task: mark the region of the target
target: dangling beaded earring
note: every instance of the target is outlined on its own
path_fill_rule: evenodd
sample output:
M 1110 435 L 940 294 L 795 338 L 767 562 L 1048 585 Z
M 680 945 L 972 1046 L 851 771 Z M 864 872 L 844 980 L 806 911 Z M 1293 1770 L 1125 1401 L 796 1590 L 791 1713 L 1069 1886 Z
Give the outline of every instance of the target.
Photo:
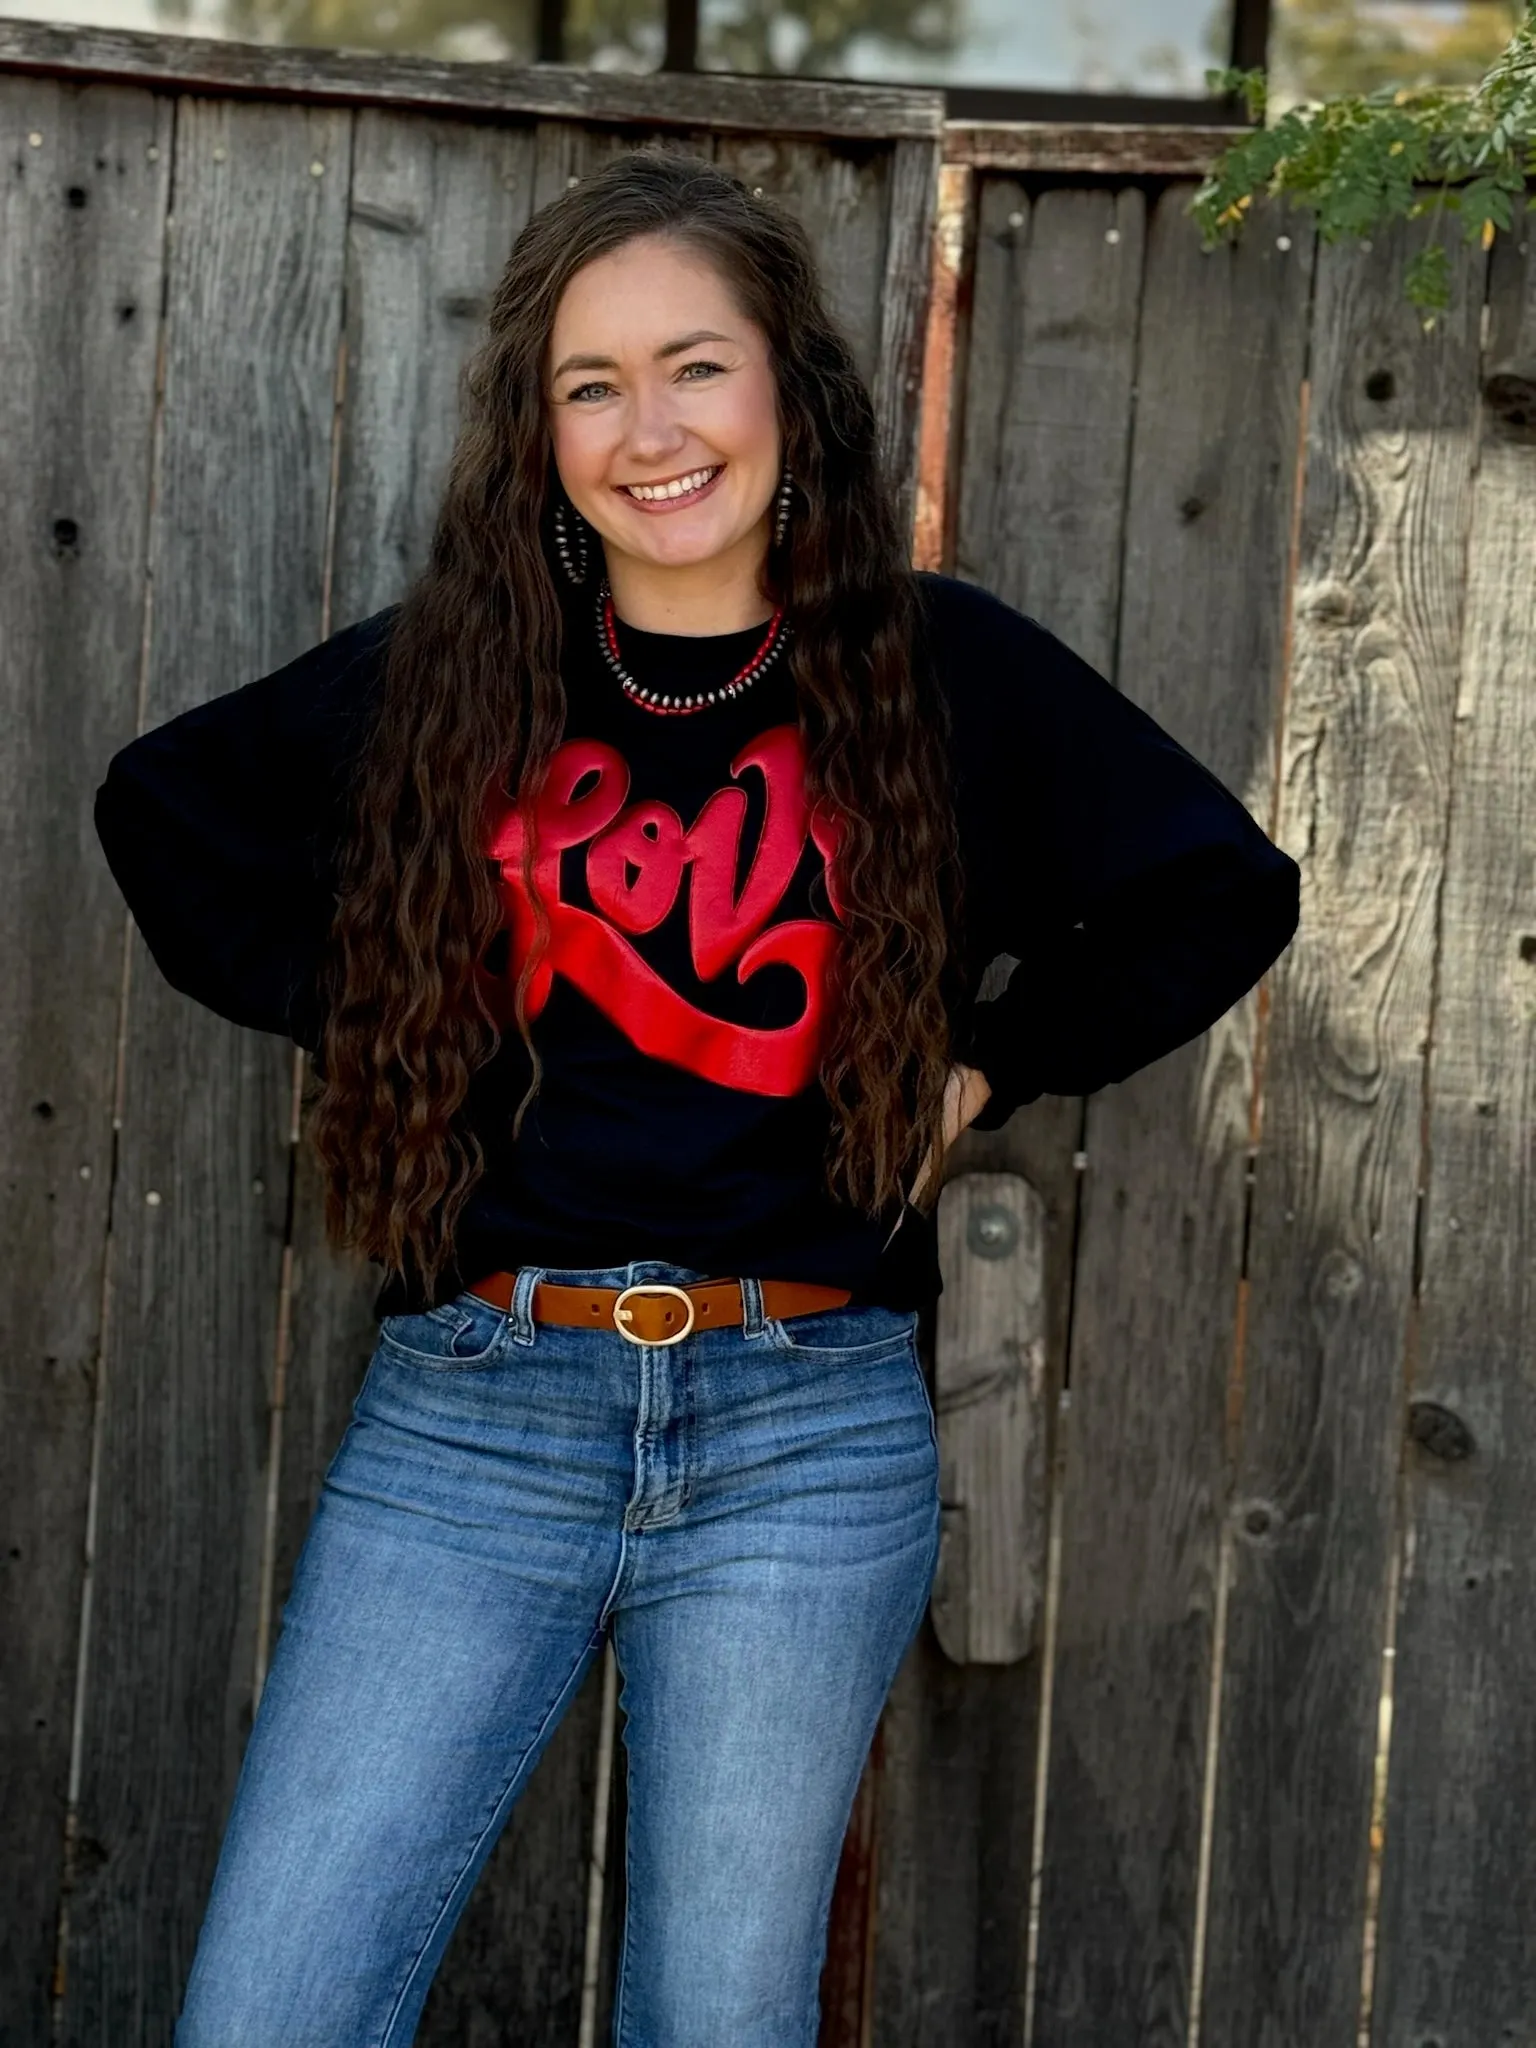
M 773 531 L 773 544 L 775 548 L 782 546 L 788 529 L 793 481 L 787 462 L 777 496 L 777 506 Z
M 588 531 L 587 523 L 572 504 L 570 510 L 575 529 L 575 543 L 580 566 L 572 561 L 571 546 L 566 527 L 567 500 L 562 494 L 557 500 L 554 516 L 554 538 L 565 572 L 572 583 L 579 586 L 586 582 L 589 564 Z

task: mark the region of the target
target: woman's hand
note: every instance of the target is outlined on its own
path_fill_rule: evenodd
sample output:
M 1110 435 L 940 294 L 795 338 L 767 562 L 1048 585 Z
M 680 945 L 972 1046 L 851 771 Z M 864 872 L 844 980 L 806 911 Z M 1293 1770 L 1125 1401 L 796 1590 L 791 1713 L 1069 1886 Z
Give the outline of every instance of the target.
M 915 1202 L 922 1189 L 940 1168 L 951 1146 L 984 1106 L 991 1093 L 990 1085 L 981 1071 L 956 1062 L 952 1064 L 945 1089 L 942 1143 L 937 1152 L 930 1151 L 907 1198 L 908 1202 Z

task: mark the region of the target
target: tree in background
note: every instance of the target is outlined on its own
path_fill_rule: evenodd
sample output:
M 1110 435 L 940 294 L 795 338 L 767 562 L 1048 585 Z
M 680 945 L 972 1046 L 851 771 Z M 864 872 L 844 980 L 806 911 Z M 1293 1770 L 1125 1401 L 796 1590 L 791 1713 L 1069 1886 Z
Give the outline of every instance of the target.
M 1528 182 L 1536 177 L 1536 0 L 1529 0 L 1509 40 L 1474 86 L 1384 82 L 1363 93 L 1346 93 L 1291 107 L 1272 121 L 1266 74 L 1261 69 L 1213 71 L 1206 78 L 1211 90 L 1240 92 L 1258 125 L 1222 153 L 1192 198 L 1190 208 L 1207 247 L 1242 233 L 1257 197 L 1286 195 L 1314 210 L 1322 239 L 1367 238 L 1374 228 L 1396 218 L 1459 215 L 1463 236 L 1489 249 L 1498 231 L 1513 232 L 1518 218 L 1536 207 Z M 1421 309 L 1426 330 L 1449 304 L 1449 264 L 1441 237 L 1421 249 L 1405 270 L 1404 295 Z
M 211 7 L 192 0 L 155 0 L 162 20 L 182 30 L 202 28 L 251 42 L 408 52 L 462 60 L 532 62 L 536 51 L 537 0 L 214 0 Z M 837 75 L 853 43 L 873 38 L 903 52 L 943 58 L 957 50 L 964 34 L 966 0 L 731 0 L 711 13 L 703 37 L 704 61 L 711 67 L 756 74 Z M 598 69 L 640 71 L 654 69 L 663 52 L 663 0 L 566 0 L 565 61 Z
M 1269 36 L 1269 107 L 1277 115 L 1296 102 L 1412 85 L 1475 86 L 1513 37 L 1524 9 L 1517 0 L 1464 0 L 1455 19 L 1447 20 L 1419 4 L 1382 5 L 1360 0 L 1278 0 Z
M 944 59 L 959 50 L 968 26 L 965 0 L 729 0 L 729 4 L 714 6 L 701 24 L 701 49 L 709 66 L 737 73 L 824 76 L 841 76 L 851 47 L 860 42 L 882 43 L 904 54 Z

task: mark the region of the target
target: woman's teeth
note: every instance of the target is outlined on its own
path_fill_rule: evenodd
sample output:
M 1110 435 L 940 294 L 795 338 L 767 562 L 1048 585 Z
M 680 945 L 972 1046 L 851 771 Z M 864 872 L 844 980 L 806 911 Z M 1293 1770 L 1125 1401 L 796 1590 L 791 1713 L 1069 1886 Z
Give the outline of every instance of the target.
M 700 489 L 715 476 L 723 465 L 700 470 L 661 486 L 624 486 L 630 495 L 643 500 L 680 497 Z

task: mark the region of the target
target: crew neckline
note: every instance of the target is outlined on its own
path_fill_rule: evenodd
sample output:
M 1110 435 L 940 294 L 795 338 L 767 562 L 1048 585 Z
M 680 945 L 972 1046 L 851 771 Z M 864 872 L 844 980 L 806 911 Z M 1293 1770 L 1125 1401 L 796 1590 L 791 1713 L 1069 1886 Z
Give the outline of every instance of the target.
M 680 647 L 714 647 L 731 645 L 738 641 L 759 643 L 766 635 L 772 617 L 757 624 L 723 633 L 699 635 L 666 633 L 642 628 L 624 619 L 614 611 L 615 627 L 621 642 L 630 641 L 642 647 L 652 646 L 659 650 Z

